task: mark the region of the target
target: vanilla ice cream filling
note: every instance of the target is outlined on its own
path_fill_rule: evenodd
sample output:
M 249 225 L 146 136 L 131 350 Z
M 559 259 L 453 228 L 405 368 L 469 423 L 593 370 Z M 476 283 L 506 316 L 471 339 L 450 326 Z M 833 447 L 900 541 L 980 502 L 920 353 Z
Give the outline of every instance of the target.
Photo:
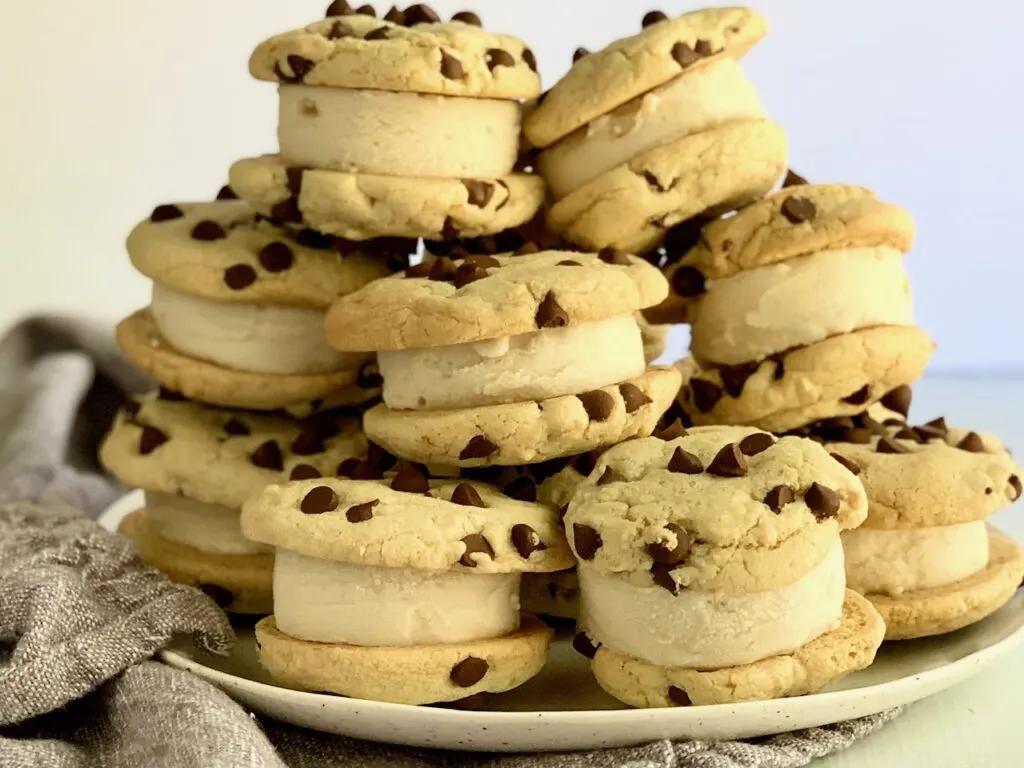
M 272 548 L 246 539 L 241 532 L 239 511 L 221 506 L 199 502 L 183 496 L 147 491 L 145 495 L 145 503 L 151 523 L 156 531 L 163 539 L 185 545 L 205 553 L 221 555 L 252 555 L 272 552 Z
M 635 156 L 671 142 L 733 120 L 764 117 L 765 111 L 759 96 L 737 62 L 729 57 L 723 57 L 716 61 L 688 72 L 596 119 L 539 156 L 539 167 L 557 200 L 604 173 L 627 162 Z
M 324 312 L 302 308 L 214 301 L 181 293 L 154 283 L 150 313 L 162 337 L 172 346 L 182 353 L 237 370 L 270 374 L 313 374 L 358 367 L 364 358 L 334 350 L 327 343 L 323 328 Z
M 450 346 L 378 352 L 378 366 L 384 380 L 383 398 L 387 406 L 394 409 L 446 409 L 535 400 L 580 393 L 628 380 L 645 372 L 645 360 L 641 333 L 633 313 L 586 324 L 538 331 L 514 336 Z
M 905 326 L 914 324 L 911 293 L 901 251 L 886 247 L 824 251 L 772 265 L 744 271 L 727 278 L 709 281 L 706 292 L 693 309 L 691 350 L 702 361 L 728 365 L 752 361 L 795 347 L 815 343 L 835 335 L 882 325 Z
M 594 640 L 614 650 L 662 667 L 713 669 L 745 664 L 794 650 L 838 626 L 844 601 L 845 579 L 842 547 L 838 540 L 824 560 L 795 583 L 765 592 L 733 593 L 682 590 L 676 597 L 661 586 L 637 587 L 621 577 L 602 573 L 583 563 L 579 568 L 581 596 L 581 624 Z
M 285 164 L 338 171 L 403 176 L 461 178 L 492 178 L 505 176 L 513 171 L 519 148 L 521 108 L 516 101 L 310 86 L 286 85 L 279 88 L 279 152 Z
M 308 641 L 366 646 L 407 647 L 417 645 L 452 644 L 501 637 L 518 630 L 520 574 L 480 574 L 353 565 L 312 558 L 284 549 L 277 549 L 274 571 L 274 614 L 278 628 L 287 635 Z
M 905 592 L 948 585 L 985 570 L 989 561 L 989 535 L 984 521 L 929 528 L 887 530 L 860 528 L 843 532 L 842 539 L 846 554 L 846 571 L 849 588 L 864 594 L 878 593 L 897 596 Z

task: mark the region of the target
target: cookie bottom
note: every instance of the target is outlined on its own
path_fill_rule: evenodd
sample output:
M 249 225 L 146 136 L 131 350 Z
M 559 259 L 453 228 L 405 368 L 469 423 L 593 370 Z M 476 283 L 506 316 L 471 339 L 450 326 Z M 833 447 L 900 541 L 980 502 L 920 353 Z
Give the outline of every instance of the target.
M 469 467 L 532 464 L 585 452 L 632 438 L 649 436 L 672 400 L 681 380 L 679 372 L 673 368 L 654 367 L 635 379 L 581 395 L 566 395 L 545 400 L 448 410 L 392 410 L 381 404 L 368 411 L 364 418 L 364 429 L 368 437 L 393 454 L 411 461 L 448 466 Z
M 799 347 L 751 364 L 704 369 L 690 356 L 676 364 L 687 381 L 680 392 L 679 403 L 697 425 L 741 424 L 775 432 L 784 432 L 822 419 L 859 414 L 894 388 L 911 384 L 922 376 L 935 345 L 922 330 L 914 326 L 881 326 L 838 335 L 804 347 Z
M 124 518 L 117 531 L 134 543 L 143 561 L 163 572 L 175 582 L 197 586 L 209 595 L 228 613 L 265 615 L 272 613 L 272 588 L 274 555 L 270 553 L 254 555 L 222 555 L 203 552 L 192 547 L 162 538 L 152 526 L 147 510 L 141 509 Z
M 523 573 L 522 578 L 520 596 L 521 609 L 525 612 L 541 616 L 577 620 L 579 613 L 579 586 L 576 569 L 551 573 Z
M 1024 576 L 1024 554 L 1018 544 L 995 529 L 989 528 L 990 560 L 986 569 L 969 577 L 948 585 L 904 593 L 899 596 L 872 594 L 866 596 L 886 621 L 885 640 L 904 640 L 950 633 L 978 622 L 995 612 L 1009 601 L 1019 587 Z
M 674 225 L 709 211 L 726 212 L 758 199 L 769 192 L 785 171 L 788 147 L 785 133 L 781 127 L 766 119 L 741 119 L 685 137 L 641 154 L 585 184 L 555 203 L 549 211 L 548 222 L 551 229 L 579 245 L 596 250 L 612 246 L 637 254 L 657 247 Z
M 219 406 L 263 410 L 283 408 L 320 399 L 329 399 L 333 405 L 344 406 L 361 404 L 379 396 L 381 389 L 359 387 L 361 368 L 314 374 L 264 374 L 234 370 L 179 353 L 162 339 L 148 311 L 144 309 L 132 314 L 118 325 L 116 332 L 117 342 L 133 362 L 163 385 L 192 399 Z
M 883 639 L 885 627 L 880 615 L 865 598 L 847 589 L 840 625 L 790 653 L 774 656 L 746 665 L 706 671 L 680 668 L 665 668 L 601 647 L 592 660 L 592 670 L 598 682 L 607 693 L 630 706 L 644 708 L 722 704 L 800 696 L 820 689 L 849 673 L 865 668 L 871 664 Z
M 297 639 L 278 631 L 273 615 L 264 619 L 255 628 L 261 662 L 276 682 L 285 687 L 383 702 L 418 705 L 456 701 L 484 693 L 499 693 L 518 687 L 538 674 L 545 664 L 553 632 L 536 618 L 524 614 L 519 631 L 505 637 L 453 645 L 398 647 L 362 647 L 349 645 L 316 643 Z
M 412 177 L 307 169 L 301 175 L 301 183 L 296 197 L 291 171 L 277 154 L 238 160 L 230 169 L 230 186 L 258 212 L 274 221 L 303 226 L 344 239 L 361 240 L 387 236 L 437 240 L 450 240 L 496 234 L 529 222 L 542 206 L 546 187 L 540 176 L 515 172 L 501 178 L 472 179 Z

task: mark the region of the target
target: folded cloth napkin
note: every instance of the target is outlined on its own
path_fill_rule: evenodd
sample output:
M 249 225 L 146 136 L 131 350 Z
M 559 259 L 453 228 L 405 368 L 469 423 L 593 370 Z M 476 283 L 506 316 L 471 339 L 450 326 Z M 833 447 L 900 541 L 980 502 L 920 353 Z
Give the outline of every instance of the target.
M 124 489 L 102 474 L 96 460 L 97 444 L 125 393 L 140 391 L 149 384 L 119 358 L 104 328 L 64 318 L 26 320 L 0 341 L 0 767 L 44 766 L 48 768 L 270 767 L 315 768 L 330 766 L 405 768 L 788 768 L 845 748 L 897 716 L 897 710 L 854 721 L 750 742 L 662 742 L 629 749 L 559 755 L 489 756 L 392 747 L 321 734 L 257 718 L 203 680 L 148 659 L 177 633 L 188 633 L 212 652 L 226 652 L 233 638 L 222 612 L 200 591 L 173 584 L 138 560 L 130 545 L 92 521 Z

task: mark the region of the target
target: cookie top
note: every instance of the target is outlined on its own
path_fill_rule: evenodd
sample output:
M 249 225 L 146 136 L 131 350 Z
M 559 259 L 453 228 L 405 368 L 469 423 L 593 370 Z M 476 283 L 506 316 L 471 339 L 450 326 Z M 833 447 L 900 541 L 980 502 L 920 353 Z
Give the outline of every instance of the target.
M 629 574 L 640 584 L 658 584 L 674 590 L 682 587 L 731 591 L 757 591 L 792 583 L 822 561 L 841 530 L 859 526 L 868 510 L 863 486 L 853 473 L 809 439 L 774 436 L 748 427 L 696 427 L 671 440 L 655 437 L 627 442 L 606 451 L 572 497 L 564 523 L 577 558 L 602 572 Z
M 361 243 L 348 242 L 309 231 L 292 233 L 271 225 L 243 201 L 227 200 L 214 202 L 159 205 L 148 219 L 135 226 L 126 243 L 133 266 L 149 278 L 184 293 L 220 301 L 260 303 L 324 309 L 338 296 L 348 294 L 368 283 L 408 266 L 408 255 L 416 251 L 416 241 L 395 238 Z
M 596 321 L 656 304 L 667 295 L 667 284 L 659 271 L 643 260 L 616 250 L 595 255 L 553 250 L 520 256 L 513 255 L 469 257 L 458 260 L 442 259 L 408 269 L 405 274 L 374 283 L 334 303 L 327 316 L 326 329 L 329 342 L 341 350 L 366 351 L 444 346 L 497 338 Z
M 817 185 L 807 184 L 784 188 L 740 210 L 736 215 L 712 221 L 704 226 L 696 243 L 669 272 L 678 285 L 674 293 L 696 293 L 706 280 L 726 278 L 741 271 L 769 265 L 827 250 L 887 246 L 907 253 L 913 244 L 916 229 L 912 217 L 900 207 L 881 201 L 869 189 L 845 185 Z
M 866 413 L 855 416 L 819 421 L 795 432 L 819 442 L 860 477 L 868 494 L 869 510 L 864 527 L 887 529 L 946 526 L 982 520 L 1021 498 L 1024 473 L 996 436 L 948 426 L 942 417 L 918 426 L 912 426 L 896 415 L 881 422 Z M 899 391 L 891 399 L 894 406 L 897 400 L 910 396 Z
M 367 456 L 368 446 L 357 417 L 325 412 L 303 419 L 217 408 L 182 399 L 177 393 L 162 390 L 123 407 L 101 447 L 99 456 L 104 466 L 126 485 L 150 491 L 182 495 L 200 502 L 240 509 L 245 500 L 267 485 L 300 478 L 334 475 L 341 461 Z
M 250 73 L 257 79 L 291 85 L 329 86 L 502 99 L 533 99 L 541 93 L 541 85 L 535 55 L 522 41 L 512 36 L 489 33 L 475 26 L 461 22 L 417 24 L 409 27 L 363 15 L 351 15 L 342 17 L 330 17 L 302 28 L 277 35 L 261 43 L 252 54 L 249 64 Z
M 244 504 L 241 521 L 243 533 L 250 539 L 317 558 L 369 566 L 494 573 L 559 571 L 574 564 L 556 512 L 544 505 L 508 498 L 489 485 L 456 480 L 427 480 L 423 474 L 408 466 L 387 480 L 327 479 L 271 486 Z
M 740 58 L 765 35 L 767 28 L 763 17 L 751 9 L 740 7 L 724 7 L 700 10 L 649 25 L 638 35 L 618 40 L 602 50 L 580 58 L 571 69 L 544 97 L 539 106 L 528 115 L 524 123 L 525 137 L 536 147 L 547 147 L 598 117 L 694 68 L 723 55 Z

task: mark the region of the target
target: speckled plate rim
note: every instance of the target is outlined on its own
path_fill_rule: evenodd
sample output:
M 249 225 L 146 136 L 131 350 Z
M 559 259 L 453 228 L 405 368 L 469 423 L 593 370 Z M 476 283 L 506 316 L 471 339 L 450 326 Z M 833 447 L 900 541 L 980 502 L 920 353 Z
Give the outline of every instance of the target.
M 791 699 L 674 709 L 592 709 L 532 711 L 485 711 L 399 705 L 290 690 L 212 668 L 177 647 L 159 653 L 162 661 L 207 680 L 253 711 L 293 724 L 340 735 L 408 746 L 501 752 L 581 750 L 633 745 L 661 739 L 722 739 L 749 738 L 818 726 L 869 715 L 926 698 L 978 674 L 1024 642 L 1024 593 L 1019 592 L 1002 610 L 980 623 L 943 637 L 892 644 L 889 660 L 844 678 L 838 689 Z M 117 501 L 100 518 L 101 525 L 113 531 L 122 517 L 142 505 L 142 493 L 136 490 Z M 570 654 L 565 646 L 554 649 L 552 665 L 567 663 L 553 660 Z M 896 666 L 918 667 L 896 676 Z M 947 651 L 957 658 L 940 660 Z M 892 668 L 887 679 L 880 667 Z

